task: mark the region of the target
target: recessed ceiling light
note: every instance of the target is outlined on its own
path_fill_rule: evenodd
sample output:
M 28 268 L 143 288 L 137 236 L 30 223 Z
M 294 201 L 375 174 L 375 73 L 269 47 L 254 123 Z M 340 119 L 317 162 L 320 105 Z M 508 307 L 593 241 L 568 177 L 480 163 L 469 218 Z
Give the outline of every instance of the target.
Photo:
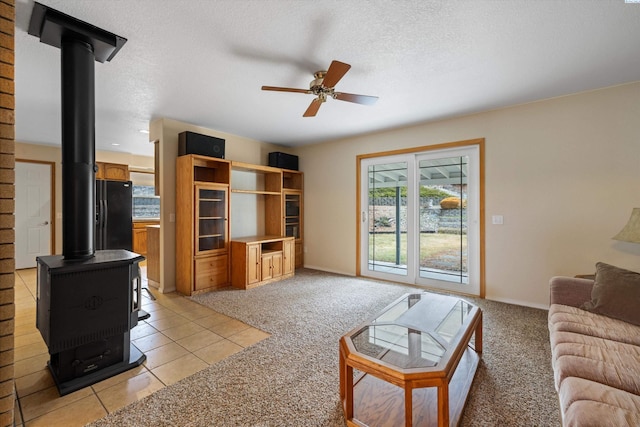
M 120 144 L 118 143 L 113 143 L 110 145 L 115 146 L 120 146 Z
M 140 129 L 139 132 L 145 134 L 149 134 L 149 131 L 145 129 Z

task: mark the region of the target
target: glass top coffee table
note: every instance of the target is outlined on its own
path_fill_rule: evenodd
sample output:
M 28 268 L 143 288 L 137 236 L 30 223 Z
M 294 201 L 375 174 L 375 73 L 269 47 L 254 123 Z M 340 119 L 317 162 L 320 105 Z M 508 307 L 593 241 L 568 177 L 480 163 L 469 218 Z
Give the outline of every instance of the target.
M 479 308 L 460 298 L 425 292 L 405 295 L 394 302 L 376 316 L 340 338 L 340 394 L 348 426 L 364 426 L 433 425 L 442 426 L 457 425 L 476 371 L 482 350 L 482 313 Z

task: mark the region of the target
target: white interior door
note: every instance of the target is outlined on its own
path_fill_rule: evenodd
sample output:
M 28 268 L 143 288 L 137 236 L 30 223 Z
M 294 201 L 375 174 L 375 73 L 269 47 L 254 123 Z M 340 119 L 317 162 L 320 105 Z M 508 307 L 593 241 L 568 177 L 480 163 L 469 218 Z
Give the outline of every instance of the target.
M 16 220 L 15 229 L 16 233 L 15 256 L 16 269 L 36 267 L 36 256 L 51 255 L 51 228 L 52 224 L 51 197 L 51 164 L 23 162 L 18 161 L 15 165 L 16 181 Z

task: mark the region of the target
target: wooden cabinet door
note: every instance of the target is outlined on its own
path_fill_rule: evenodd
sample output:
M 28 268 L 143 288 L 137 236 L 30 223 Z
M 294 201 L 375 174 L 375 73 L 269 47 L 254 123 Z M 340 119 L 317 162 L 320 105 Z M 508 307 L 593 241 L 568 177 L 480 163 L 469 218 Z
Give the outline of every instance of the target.
M 283 251 L 282 270 L 282 274 L 288 274 L 293 272 L 295 267 L 295 248 L 294 250 L 295 245 L 293 240 L 284 240 L 283 243 Z
M 194 226 L 195 231 L 194 242 L 195 246 L 194 250 L 196 255 L 202 255 L 226 252 L 228 248 L 228 189 L 225 185 L 207 184 L 203 184 L 194 186 L 195 213 Z M 182 208 L 177 207 L 178 210 Z
M 261 267 L 262 275 L 261 280 L 263 281 L 282 276 L 283 253 L 279 251 L 275 251 L 262 255 L 261 260 Z
M 247 285 L 259 282 L 261 279 L 261 248 L 260 244 L 253 244 L 251 245 L 247 245 Z
M 128 166 L 126 165 L 107 163 L 103 164 L 104 169 L 103 173 L 104 179 L 108 180 L 129 181 L 129 173 Z
M 144 255 L 147 253 L 147 232 L 146 228 L 135 228 L 134 226 L 133 233 L 133 242 L 132 246 L 133 248 L 133 252 Z
M 271 265 L 272 277 L 274 278 L 282 276 L 283 272 L 283 253 L 281 252 L 274 252 L 271 257 Z
M 272 278 L 272 256 L 273 255 L 270 254 L 266 255 L 262 255 L 261 258 L 261 276 L 262 280 L 267 280 Z

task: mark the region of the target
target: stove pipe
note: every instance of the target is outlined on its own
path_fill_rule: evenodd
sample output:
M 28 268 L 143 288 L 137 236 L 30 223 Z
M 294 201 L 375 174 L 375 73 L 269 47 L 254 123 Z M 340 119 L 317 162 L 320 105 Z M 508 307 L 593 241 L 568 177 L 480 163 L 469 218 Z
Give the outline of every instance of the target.
M 41 42 L 61 49 L 62 117 L 62 171 L 63 255 L 65 260 L 80 260 L 94 257 L 95 251 L 95 115 L 95 78 L 94 67 L 95 61 L 101 62 L 110 61 L 126 42 L 124 38 L 56 10 L 35 2 L 29 24 L 28 33 L 40 38 Z
M 95 159 L 95 94 L 94 69 L 95 59 L 93 47 L 90 43 L 74 38 L 63 38 L 61 45 L 62 120 L 62 176 L 63 254 L 65 259 L 81 259 L 93 257 L 95 252 L 95 173 L 94 169 Z

